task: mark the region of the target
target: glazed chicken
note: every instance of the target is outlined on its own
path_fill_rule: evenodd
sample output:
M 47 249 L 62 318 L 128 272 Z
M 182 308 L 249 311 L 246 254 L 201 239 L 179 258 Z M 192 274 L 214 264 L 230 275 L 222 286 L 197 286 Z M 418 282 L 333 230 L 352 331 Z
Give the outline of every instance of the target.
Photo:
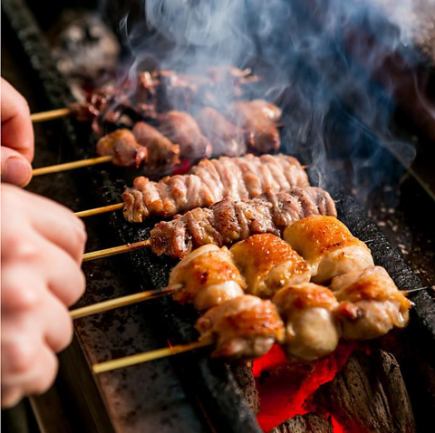
M 248 293 L 264 298 L 270 298 L 279 289 L 287 285 L 304 283 L 310 280 L 310 270 L 307 264 L 287 243 L 277 236 L 270 233 L 251 235 L 248 239 L 241 241 L 232 246 L 230 250 L 233 256 L 235 263 L 245 278 L 248 288 Z
M 333 278 L 330 288 L 335 294 L 337 299 L 340 303 L 336 311 L 336 316 L 342 328 L 342 334 L 344 338 L 355 340 L 376 338 L 387 333 L 394 327 L 403 328 L 409 320 L 409 310 L 412 304 L 397 287 L 385 269 L 379 266 L 370 266 L 363 270 L 352 271 Z
M 231 255 L 227 248 L 209 244 L 201 247 L 193 251 L 177 264 L 171 272 L 168 287 L 172 287 L 178 289 L 173 296 L 173 299 L 181 303 L 192 303 L 199 310 L 205 310 L 210 308 L 223 302 L 243 295 L 246 285 L 244 280 L 234 263 Z
M 336 218 L 331 216 L 312 215 L 295 222 L 286 228 L 284 232 L 284 239 L 307 261 L 311 268 L 312 280 L 317 283 L 325 283 L 330 281 L 334 277 L 350 271 L 361 270 L 374 265 L 370 250 L 364 243 L 352 235 L 346 226 Z
M 280 147 L 280 137 L 276 122 L 279 118 L 281 113 L 279 108 L 264 101 L 256 100 L 254 101 L 238 101 L 233 104 L 232 113 L 236 122 L 245 132 L 245 139 L 249 149 L 261 153 L 276 152 Z
M 272 299 L 285 323 L 285 345 L 289 356 L 309 361 L 322 357 L 334 351 L 339 341 L 339 333 L 335 322 L 333 313 L 338 303 L 333 293 L 328 288 L 312 283 L 307 282 L 297 285 L 289 285 L 279 290 Z
M 263 300 L 253 295 L 245 295 L 224 302 L 210 309 L 197 321 L 196 326 L 201 335 L 199 339 L 206 340 L 211 339 L 217 343 L 212 356 L 217 357 L 248 358 L 261 356 L 269 350 L 275 342 L 282 342 L 284 335 L 284 325 L 274 304 L 268 300 Z
M 180 157 L 188 159 L 192 161 L 210 157 L 212 153 L 212 146 L 208 139 L 203 135 L 195 119 L 189 113 L 178 111 L 169 111 L 158 116 L 160 132 L 172 141 L 180 146 Z

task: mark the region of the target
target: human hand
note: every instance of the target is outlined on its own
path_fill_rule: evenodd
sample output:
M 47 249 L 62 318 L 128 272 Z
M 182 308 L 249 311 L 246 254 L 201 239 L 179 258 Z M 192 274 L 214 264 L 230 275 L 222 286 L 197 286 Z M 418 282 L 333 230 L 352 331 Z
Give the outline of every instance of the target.
M 20 186 L 24 186 L 28 184 L 32 176 L 31 162 L 34 154 L 34 137 L 32 124 L 28 105 L 24 97 L 20 94 L 7 82 L 1 78 L 1 124 L 2 128 L 1 135 L 1 180 L 10 183 Z
M 11 185 L 2 184 L 1 201 L 2 218 L 1 231 L 1 255 L 2 263 L 1 282 L 2 286 L 1 301 L 1 406 L 11 407 L 25 395 L 40 393 L 46 390 L 54 380 L 57 370 L 57 360 L 55 353 L 65 348 L 72 338 L 72 324 L 67 307 L 75 302 L 83 293 L 85 286 L 84 276 L 80 268 L 86 237 L 83 223 L 67 209 L 47 199 L 30 193 Z

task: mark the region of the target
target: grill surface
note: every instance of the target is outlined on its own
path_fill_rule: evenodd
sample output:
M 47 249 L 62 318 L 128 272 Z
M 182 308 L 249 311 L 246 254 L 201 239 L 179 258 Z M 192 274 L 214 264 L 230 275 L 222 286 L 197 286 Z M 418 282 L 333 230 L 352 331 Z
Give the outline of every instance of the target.
M 160 410 L 161 431 L 171 431 L 176 425 L 179 431 L 206 431 L 208 422 L 215 430 L 229 432 L 260 432 L 252 412 L 243 399 L 229 365 L 209 359 L 206 352 L 179 356 L 175 361 L 163 361 L 160 367 L 142 366 L 104 376 L 96 382 L 116 431 L 135 431 L 144 421 L 140 411 Z M 78 322 L 76 329 L 82 348 L 90 362 L 132 353 L 153 345 L 157 347 L 165 345 L 167 340 L 174 344 L 193 340 L 195 336 L 192 325 L 196 313 L 166 299 L 108 314 L 103 317 L 91 318 Z M 82 303 L 86 304 L 124 293 L 165 286 L 169 269 L 173 263 L 163 258 L 155 257 L 147 251 L 139 251 L 135 253 L 85 266 L 90 286 Z M 56 71 L 49 55 L 48 48 L 22 2 L 18 0 L 4 0 L 3 8 L 22 48 L 31 62 L 47 102 L 47 108 L 63 106 L 71 98 L 63 79 Z M 345 192 L 330 190 L 336 199 L 340 218 L 345 222 L 354 234 L 364 240 L 369 240 L 376 263 L 387 269 L 401 289 L 416 288 L 424 285 L 357 203 Z M 81 208 L 116 202 L 131 173 L 112 167 L 101 169 L 90 169 L 75 173 L 71 177 L 83 196 L 73 202 L 74 206 Z M 416 304 L 410 326 L 402 337 L 410 338 L 412 350 L 426 349 L 425 358 L 435 360 L 435 311 L 433 301 L 428 293 L 422 292 L 412 298 Z M 139 240 L 147 236 L 152 221 L 141 227 L 127 224 L 118 213 L 90 224 L 99 240 L 91 242 L 90 249 Z M 73 159 L 93 154 L 94 144 L 90 142 L 87 130 L 71 121 L 63 121 L 61 129 L 57 127 L 55 137 L 63 139 L 68 148 L 61 157 Z M 163 404 L 158 408 L 141 400 L 141 389 L 164 387 L 156 397 L 170 405 L 185 404 L 186 396 L 175 380 L 161 378 L 166 375 L 171 377 L 172 366 L 178 372 L 188 396 L 208 416 L 202 417 L 193 409 L 172 410 Z M 330 113 L 331 122 L 339 124 L 348 134 L 372 141 L 371 145 L 381 146 L 373 135 L 362 133 L 361 124 L 338 104 Z M 63 175 L 59 175 L 50 189 L 63 189 Z M 123 272 L 111 272 L 119 268 Z

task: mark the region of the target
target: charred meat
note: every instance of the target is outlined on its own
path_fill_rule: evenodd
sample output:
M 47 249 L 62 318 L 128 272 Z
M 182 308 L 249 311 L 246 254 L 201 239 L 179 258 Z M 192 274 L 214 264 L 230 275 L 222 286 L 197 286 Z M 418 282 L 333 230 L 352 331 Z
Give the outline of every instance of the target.
M 268 194 L 258 198 L 245 201 L 233 201 L 228 198 L 214 205 L 210 208 L 196 208 L 182 215 L 176 216 L 172 221 L 157 223 L 150 233 L 151 249 L 158 255 L 165 254 L 174 257 L 182 257 L 189 253 L 192 249 L 205 244 L 230 245 L 240 240 L 246 239 L 253 234 L 270 233 L 277 235 L 290 223 L 310 215 L 317 214 L 336 215 L 334 202 L 327 192 L 319 188 L 309 187 L 305 188 L 295 188 L 286 193 Z
M 235 158 L 223 157 L 213 160 L 204 160 L 191 169 L 190 174 L 166 177 L 155 183 L 144 177 L 135 178 L 133 188 L 127 188 L 123 195 L 124 204 L 124 217 L 131 222 L 141 222 L 150 215 L 172 216 L 178 213 L 197 207 L 208 207 L 226 197 L 234 201 L 257 197 L 265 193 L 272 192 L 287 191 L 294 187 L 303 187 L 308 186 L 308 178 L 303 168 L 295 158 L 284 155 L 265 155 L 258 157 L 251 155 Z

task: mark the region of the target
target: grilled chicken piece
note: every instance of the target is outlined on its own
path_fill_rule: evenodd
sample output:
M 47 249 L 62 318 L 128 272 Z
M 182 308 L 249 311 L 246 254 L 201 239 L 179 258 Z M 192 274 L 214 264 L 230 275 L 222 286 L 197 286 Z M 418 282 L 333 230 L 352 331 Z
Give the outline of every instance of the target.
M 232 110 L 234 117 L 239 125 L 244 129 L 246 142 L 250 151 L 258 153 L 263 153 L 276 152 L 280 147 L 280 135 L 275 120 L 280 112 L 278 107 L 272 108 L 272 104 L 269 104 L 265 101 L 255 100 L 257 101 L 239 101 L 234 103 Z
M 199 111 L 196 117 L 198 124 L 205 136 L 209 139 L 213 146 L 212 154 L 215 156 L 225 155 L 230 156 L 239 156 L 245 154 L 247 150 L 247 147 L 245 143 L 243 130 L 225 118 L 223 115 L 213 108 L 210 107 L 206 107 Z
M 394 327 L 403 328 L 409 320 L 409 310 L 412 304 L 397 287 L 385 269 L 379 266 L 371 266 L 365 269 L 353 271 L 336 277 L 332 280 L 330 288 L 334 291 L 337 299 L 340 303 L 336 311 L 336 316 L 341 325 L 343 337 L 349 339 L 369 339 L 378 337 L 385 334 Z
M 197 123 L 193 117 L 186 112 L 176 111 L 169 111 L 158 116 L 158 119 L 160 123 L 159 129 L 163 135 L 169 138 L 172 142 L 177 143 L 180 147 L 180 157 L 188 159 L 192 161 L 210 157 L 212 152 L 212 147 L 209 141 L 202 133 Z
M 360 270 L 374 265 L 370 250 L 364 243 L 352 235 L 346 226 L 335 217 L 329 216 L 313 215 L 295 222 L 286 228 L 284 232 L 284 239 L 307 261 L 311 268 L 312 278 L 314 282 L 321 283 L 325 283 L 330 281 L 334 277 L 353 270 Z
M 311 274 L 307 264 L 287 243 L 277 236 L 268 233 L 249 236 L 248 239 L 241 241 L 231 247 L 231 251 L 234 261 L 238 268 L 245 277 L 249 293 L 264 298 L 270 298 L 278 289 L 291 284 L 297 284 L 309 282 Z
M 231 255 L 227 248 L 220 248 L 215 245 L 205 245 L 192 252 L 176 265 L 170 274 L 169 287 L 176 287 L 181 285 L 181 289 L 178 289 L 173 296 L 174 300 L 183 303 L 192 303 L 199 310 L 205 310 L 210 308 L 223 302 L 243 295 L 243 290 L 246 286 L 245 282 L 239 271 L 233 262 Z
M 326 287 L 307 282 L 302 284 L 286 286 L 278 291 L 272 299 L 277 307 L 285 323 L 285 346 L 289 355 L 308 361 L 314 360 L 333 352 L 337 346 L 339 339 L 339 333 L 332 313 L 338 304 L 334 294 Z
M 155 128 L 144 122 L 137 122 L 132 131 L 138 143 L 148 150 L 147 167 L 151 171 L 160 170 L 164 171 L 171 168 L 175 165 L 179 163 L 179 157 L 180 149 L 178 144 L 174 144 Z
M 210 309 L 197 321 L 196 326 L 201 335 L 200 339 L 207 339 L 211 338 L 216 341 L 216 349 L 211 356 L 218 357 L 233 357 L 238 358 L 243 357 L 251 358 L 263 355 L 270 349 L 275 341 L 282 342 L 284 335 L 284 326 L 275 306 L 272 302 L 248 295 L 244 295 L 222 303 Z
M 112 161 L 114 165 L 125 166 L 134 166 L 138 167 L 148 159 L 148 152 L 147 148 L 138 143 L 133 133 L 127 129 L 119 129 L 102 137 L 97 143 L 97 153 L 102 156 L 108 155 L 113 157 Z
M 137 177 L 132 188 L 127 188 L 123 195 L 125 204 L 124 215 L 129 222 L 141 222 L 150 215 L 170 216 L 197 207 L 208 207 L 220 201 L 226 197 L 232 200 L 244 200 L 271 192 L 287 191 L 293 187 L 304 187 L 309 185 L 307 175 L 304 169 L 295 158 L 285 155 L 263 155 L 259 157 L 250 154 L 239 157 L 223 157 L 211 160 L 205 159 L 192 168 L 189 174 L 169 176 L 162 179 L 158 182 L 154 182 L 143 176 Z

